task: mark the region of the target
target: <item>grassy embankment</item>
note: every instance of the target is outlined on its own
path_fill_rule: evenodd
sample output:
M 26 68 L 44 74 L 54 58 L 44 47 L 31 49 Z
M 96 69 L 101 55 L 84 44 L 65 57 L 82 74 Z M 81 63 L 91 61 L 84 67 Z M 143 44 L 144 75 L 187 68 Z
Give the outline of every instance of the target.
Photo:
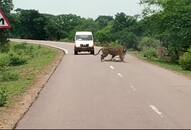
M 52 49 L 53 48 L 42 47 L 38 45 L 24 44 L 25 43 L 20 44 L 12 43 L 10 45 L 10 51 L 5 53 L 0 53 L 0 106 L 8 106 L 13 103 L 16 97 L 22 95 L 34 82 L 39 74 L 55 61 L 59 54 L 60 54 L 58 50 Z
M 179 74 L 182 74 L 183 75 L 191 78 L 191 71 L 187 70 L 183 70 L 181 66 L 179 64 L 166 62 L 159 59 L 160 58 L 155 58 L 149 59 L 143 56 L 144 55 L 140 53 L 142 52 L 133 51 L 129 51 L 129 55 L 130 54 L 137 57 L 138 58 L 142 60 L 150 63 L 153 64 L 157 65 L 161 67 L 175 72 Z

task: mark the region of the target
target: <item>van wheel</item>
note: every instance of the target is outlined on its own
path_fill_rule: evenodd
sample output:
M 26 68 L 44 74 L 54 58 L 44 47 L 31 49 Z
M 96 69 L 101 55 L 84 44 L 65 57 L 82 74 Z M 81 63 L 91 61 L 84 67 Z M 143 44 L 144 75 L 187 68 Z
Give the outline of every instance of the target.
M 73 54 L 78 55 L 78 52 L 76 51 L 73 52 L 75 53 Z
M 92 56 L 93 55 L 95 54 L 93 49 L 91 52 Z

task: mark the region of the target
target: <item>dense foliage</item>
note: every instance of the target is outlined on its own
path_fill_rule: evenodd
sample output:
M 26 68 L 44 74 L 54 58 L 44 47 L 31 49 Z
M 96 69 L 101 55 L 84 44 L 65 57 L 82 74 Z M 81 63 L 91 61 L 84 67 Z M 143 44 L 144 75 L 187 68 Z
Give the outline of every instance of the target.
M 145 31 L 144 30 L 144 35 L 158 39 L 161 43 L 161 47 L 162 46 L 168 49 L 168 54 L 170 57 L 172 62 L 177 62 L 180 56 L 185 52 L 191 47 L 191 1 L 189 0 L 141 0 L 141 3 L 146 5 L 147 7 L 144 11 L 144 18 L 142 21 L 143 26 Z M 157 9 L 155 8 L 158 7 Z
M 142 15 L 130 16 L 122 12 L 118 13 L 114 16 L 100 16 L 96 19 L 87 18 L 83 18 L 79 16 L 71 14 L 54 15 L 46 14 L 42 14 L 35 10 L 29 10 L 17 9 L 15 14 L 11 14 L 11 17 L 13 30 L 10 37 L 20 38 L 50 40 L 73 41 L 74 39 L 74 35 L 76 31 L 93 31 L 95 39 L 97 44 L 102 45 L 107 45 L 113 43 L 125 46 L 126 48 L 130 48 L 141 51 L 147 51 L 144 53 L 154 55 L 156 54 L 159 59 L 164 61 L 176 63 L 178 64 L 181 56 L 191 47 L 191 0 L 140 0 L 140 4 L 144 5 L 145 8 Z M 1 4 L 5 10 L 6 7 L 6 12 L 10 12 L 12 8 L 12 2 L 4 4 Z M 4 0 L 1 0 L 1 3 L 4 2 L 8 2 Z M 0 34 L 5 35 L 6 33 Z
M 138 43 L 138 36 L 136 35 L 140 34 L 138 24 L 137 17 L 131 16 L 129 16 L 124 13 L 117 13 L 113 19 L 113 16 L 100 16 L 96 19 L 95 20 L 90 18 L 86 19 L 76 15 L 70 14 L 64 14 L 55 16 L 55 15 L 44 14 L 40 14 L 38 11 L 34 10 L 28 10 L 18 9 L 17 8 L 16 13 L 12 14 L 12 18 L 15 19 L 12 23 L 13 28 L 13 32 L 11 33 L 12 37 L 17 38 L 37 39 L 46 40 L 54 40 L 73 41 L 74 39 L 74 35 L 76 31 L 91 31 L 94 33 L 96 41 L 102 44 L 110 43 L 111 42 L 115 42 L 126 46 L 127 47 L 131 47 L 136 48 Z
M 9 50 L 8 52 L 0 52 L 0 107 L 4 106 L 9 105 L 11 99 L 21 94 L 36 80 L 37 76 L 38 75 L 42 72 L 43 72 L 46 67 L 53 63 L 53 62 L 59 54 L 57 50 L 49 48 L 42 47 L 39 45 L 34 45 L 23 43 L 10 43 Z
M 184 54 L 180 59 L 180 65 L 181 65 L 183 69 L 187 70 L 191 70 L 191 49 L 189 49 L 189 51 L 185 53 Z

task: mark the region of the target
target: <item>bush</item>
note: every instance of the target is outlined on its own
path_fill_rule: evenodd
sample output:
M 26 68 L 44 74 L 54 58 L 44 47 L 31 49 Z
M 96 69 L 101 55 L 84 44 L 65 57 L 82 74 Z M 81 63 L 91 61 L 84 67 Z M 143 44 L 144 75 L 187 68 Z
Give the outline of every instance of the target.
M 13 46 L 14 50 L 26 50 L 27 48 L 27 43 L 21 43 L 23 44 L 18 44 L 14 45 L 14 48 Z
M 21 43 L 23 44 L 18 44 L 14 45 L 13 50 L 13 51 L 19 55 L 27 55 L 31 57 L 34 57 L 36 54 L 36 50 L 41 48 L 37 47 L 36 47 L 26 44 L 28 43 Z
M 64 39 L 59 40 L 62 42 L 74 42 L 72 40 L 68 38 L 64 38 Z
M 0 81 L 15 81 L 19 79 L 19 77 L 18 73 L 14 72 L 8 72 L 10 71 L 6 72 L 3 72 L 1 78 L 0 76 Z
M 0 30 L 0 52 L 8 52 L 9 50 L 9 44 L 7 39 L 8 35 L 8 32 L 1 29 Z
M 2 107 L 7 103 L 8 97 L 8 92 L 5 87 L 1 87 L 0 90 L 0 107 Z
M 6 54 L 0 54 L 0 71 L 2 67 L 3 68 L 9 65 L 10 61 L 9 56 Z
M 146 49 L 149 48 L 158 48 L 160 45 L 160 41 L 157 40 L 149 37 L 143 37 L 140 42 L 138 46 L 138 49 L 143 50 L 146 48 Z
M 157 49 L 157 57 L 162 60 L 167 60 L 168 50 L 164 47 L 160 47 L 158 48 Z
M 119 48 L 123 47 L 121 44 L 112 42 L 113 43 L 108 44 L 108 47 L 112 47 L 116 48 L 121 47 Z
M 153 57 L 157 57 L 157 53 L 155 48 L 146 48 L 148 49 L 145 48 L 142 53 L 144 57 L 146 57 L 148 59 L 152 59 Z
M 9 53 L 10 61 L 9 65 L 14 66 L 22 65 L 27 63 L 28 57 L 27 56 L 19 55 L 14 52 L 11 52 Z
M 138 38 L 134 33 L 130 32 L 126 29 L 123 30 L 119 32 L 117 32 L 112 35 L 114 39 L 115 39 L 117 43 L 119 43 L 129 49 L 129 48 L 133 48 L 133 49 L 137 50 L 138 42 Z
M 107 26 L 103 29 L 97 32 L 96 35 L 96 40 L 101 43 L 110 43 L 112 40 L 112 35 L 111 31 L 112 27 L 113 26 L 109 25 Z
M 180 58 L 179 62 L 181 66 L 184 70 L 191 70 L 191 52 L 186 52 L 186 54 L 185 52 L 181 58 Z M 190 50 L 191 50 L 191 49 L 190 48 Z

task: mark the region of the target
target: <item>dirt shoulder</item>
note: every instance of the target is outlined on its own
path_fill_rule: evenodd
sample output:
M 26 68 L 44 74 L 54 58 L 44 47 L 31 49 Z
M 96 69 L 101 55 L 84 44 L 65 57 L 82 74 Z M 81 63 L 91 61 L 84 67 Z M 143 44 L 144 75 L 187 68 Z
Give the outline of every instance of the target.
M 14 97 L 14 103 L 13 103 L 7 107 L 1 108 L 0 111 L 0 129 L 14 129 L 19 120 L 22 119 L 22 118 L 32 105 L 38 97 L 38 96 L 50 78 L 51 76 L 55 71 L 59 64 L 63 58 L 64 54 L 64 52 L 60 50 L 58 50 L 58 54 L 53 62 L 40 72 L 38 76 L 34 79 L 36 79 L 33 83 L 26 91 L 23 95 L 18 96 Z

